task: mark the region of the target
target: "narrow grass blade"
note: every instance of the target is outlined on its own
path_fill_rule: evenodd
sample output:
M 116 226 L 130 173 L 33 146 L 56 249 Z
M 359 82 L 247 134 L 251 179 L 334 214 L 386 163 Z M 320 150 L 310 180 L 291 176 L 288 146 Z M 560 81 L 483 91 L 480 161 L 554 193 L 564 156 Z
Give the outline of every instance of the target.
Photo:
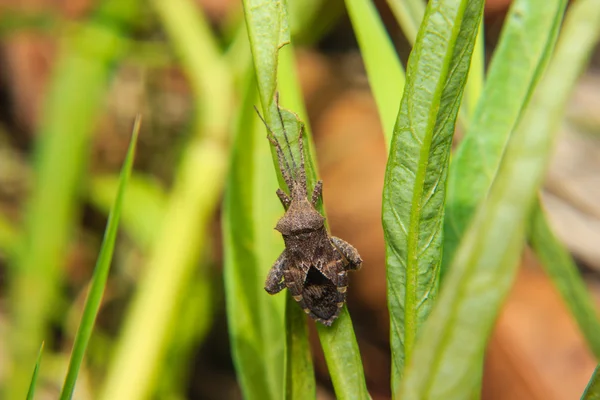
M 284 399 L 285 347 L 285 331 L 284 318 L 285 296 L 270 297 L 263 289 L 268 270 L 283 249 L 282 244 L 273 230 L 281 211 L 281 206 L 274 193 L 264 192 L 266 187 L 277 188 L 277 177 L 272 167 L 270 149 L 263 141 L 267 141 L 263 132 L 264 127 L 255 114 L 252 106 L 256 99 L 255 80 L 249 79 L 244 100 L 241 104 L 241 114 L 238 119 L 231 157 L 231 162 L 224 205 L 223 223 L 225 258 L 225 285 L 230 338 L 234 362 L 244 399 Z
M 35 391 L 37 383 L 38 374 L 41 362 L 41 359 L 43 351 L 44 346 L 44 342 L 42 342 L 42 343 L 39 350 L 36 362 L 31 379 L 26 399 L 28 400 L 32 400 L 34 399 Z
M 596 358 L 600 361 L 600 322 L 599 315 L 592 297 L 589 293 L 583 280 L 571 256 L 560 241 L 555 237 L 548 223 L 544 212 L 538 199 L 530 218 L 529 239 L 534 251 L 568 307 L 575 318 L 589 346 Z
M 305 315 L 296 302 L 291 296 L 286 296 L 286 344 L 287 348 L 286 355 L 286 399 L 306 399 L 315 398 L 316 393 L 316 389 L 313 364 L 308 339 L 308 332 Z
M 596 40 L 600 25 L 600 8 L 597 0 L 575 3 L 586 7 L 584 15 L 569 13 L 555 54 L 527 110 L 511 138 L 488 197 L 478 210 L 459 248 L 446 277 L 441 293 L 416 345 L 411 364 L 408 369 L 398 398 L 413 399 L 468 398 L 477 382 L 473 377 L 477 374 L 486 343 L 503 300 L 507 294 L 515 274 L 524 238 L 524 225 L 542 181 L 551 152 L 554 137 L 559 127 L 566 103 L 577 78 L 583 68 Z
M 8 389 L 7 399 L 21 399 L 29 380 L 28 368 L 37 353 L 38 347 L 45 335 L 47 321 L 55 305 L 56 292 L 62 279 L 61 266 L 65 258 L 66 248 L 75 223 L 78 211 L 77 201 L 82 172 L 86 170 L 86 162 L 90 140 L 116 62 L 124 55 L 127 42 L 123 36 L 137 15 L 139 0 L 104 0 L 99 2 L 89 19 L 74 27 L 65 39 L 50 82 L 39 126 L 40 130 L 35 136 L 40 139 L 36 145 L 35 158 L 36 180 L 26 209 L 23 236 L 23 247 L 16 258 L 10 277 L 11 336 L 12 376 L 7 377 Z M 115 29 L 116 25 L 105 21 L 119 21 L 119 29 Z
M 285 2 L 279 1 L 243 0 L 244 12 L 257 80 L 259 93 L 265 118 L 269 126 L 281 128 L 278 122 L 277 109 L 274 100 L 275 93 L 277 89 L 277 78 L 278 50 L 291 41 Z
M 447 200 L 444 224 L 444 253 L 442 271 L 443 276 L 472 217 L 478 204 L 486 197 L 497 171 L 511 133 L 516 125 L 541 75 L 555 42 L 566 4 L 566 0 L 515 0 L 505 22 L 500 41 L 496 49 L 488 71 L 487 78 L 480 101 L 470 122 L 469 127 L 453 158 L 449 173 L 447 191 Z
M 291 46 L 287 46 L 278 52 L 279 48 L 289 40 L 286 31 L 287 24 L 285 7 L 279 2 L 264 3 L 253 5 L 253 2 L 244 2 L 247 23 L 257 75 L 258 84 L 265 117 L 277 136 L 282 136 L 281 124 L 277 121 L 277 110 L 272 97 L 275 91 L 276 75 L 279 79 L 282 103 L 304 114 L 304 110 L 294 68 Z M 336 393 L 337 398 L 368 398 L 360 356 L 349 315 L 345 309 L 343 315 L 337 320 L 332 328 L 318 326 L 319 335 Z M 307 178 L 310 189 L 316 181 L 316 165 L 310 153 L 310 136 L 308 133 L 309 146 L 305 146 L 307 165 Z M 283 109 L 284 118 L 289 125 L 288 132 L 293 132 L 289 138 L 293 144 L 299 127 L 293 127 L 292 122 L 298 123 L 295 115 Z M 288 371 L 304 371 L 301 379 L 314 388 L 313 377 L 308 375 L 310 371 L 298 365 Z M 279 19 L 283 20 L 278 23 L 271 22 L 271 26 L 264 25 L 263 21 L 275 21 Z M 344 342 L 333 339 L 340 336 L 342 331 L 345 337 Z M 279 54 L 280 69 L 277 73 L 277 54 Z M 280 187 L 285 190 L 285 186 L 280 176 Z M 302 346 L 305 352 L 309 349 L 305 342 Z M 288 380 L 301 378 L 288 375 Z M 323 212 L 322 204 L 317 207 Z M 288 358 L 291 351 L 295 349 L 288 349 Z
M 399 23 L 406 37 L 410 43 L 415 43 L 420 24 L 425 13 L 425 2 L 422 0 L 386 0 L 392 12 Z
M 316 394 L 316 385 L 306 322 L 306 315 L 293 298 L 286 293 L 286 313 L 285 313 L 287 345 L 286 352 L 286 399 L 301 399 L 314 398 Z M 285 99 L 284 103 L 289 107 L 297 111 L 300 116 L 307 117 L 296 71 L 296 62 L 293 48 L 290 44 L 279 50 L 279 56 L 278 81 L 280 93 Z M 315 161 L 311 155 L 314 148 L 309 125 L 305 124 L 305 141 L 306 145 L 305 156 L 307 172 L 307 184 L 312 188 L 316 182 L 316 168 Z M 293 123 L 287 130 L 295 136 L 300 128 L 298 118 L 291 113 L 288 115 Z M 286 188 L 281 178 L 278 183 L 280 188 Z M 317 205 L 322 213 L 323 208 L 322 201 Z M 272 166 L 277 165 L 275 157 Z M 280 131 L 279 141 L 283 142 Z M 297 153 L 297 148 L 292 150 Z
M 405 81 L 404 71 L 394 47 L 387 33 L 375 6 L 371 0 L 346 0 L 346 7 L 356 35 L 371 87 L 378 109 L 388 149 L 392 139 L 393 126 L 395 122 Z
M 600 400 L 600 365 L 596 367 L 596 368 L 586 388 L 584 393 L 581 398 L 583 400 Z
M 371 398 L 367 390 L 362 363 L 355 336 L 349 312 L 345 306 L 336 321 L 330 328 L 319 324 L 317 326 L 318 332 L 337 399 L 351 399 L 370 400 Z
M 156 238 L 149 252 L 147 263 L 130 306 L 99 398 L 109 400 L 119 399 L 136 400 L 147 397 L 156 381 L 154 377 L 161 369 L 171 330 L 177 327 L 177 317 L 185 290 L 207 242 L 207 230 L 221 199 L 229 157 L 228 139 L 233 91 L 229 68 L 220 53 L 208 21 L 192 0 L 150 1 L 169 37 L 193 90 L 196 111 L 192 137 L 185 145 L 164 210 L 163 224 L 157 228 Z
M 134 126 L 130 144 L 124 164 L 121 171 L 117 195 L 110 212 L 102 244 L 90 284 L 89 292 L 86 299 L 80 324 L 75 337 L 68 369 L 61 393 L 60 400 L 67 400 L 72 398 L 77 378 L 95 322 L 100 306 L 106 283 L 111 263 L 117 235 L 123 200 L 132 169 L 141 120 L 141 116 L 137 116 Z
M 166 194 L 161 186 L 155 181 L 146 176 L 134 173 L 129 181 L 126 197 L 123 201 L 121 223 L 123 230 L 128 233 L 140 248 L 147 249 L 153 244 L 157 234 L 156 227 L 162 224 L 164 213 L 164 208 L 167 201 Z M 103 212 L 108 213 L 117 195 L 119 182 L 115 175 L 93 176 L 89 182 L 88 195 L 92 204 Z
M 348 310 L 345 306 L 340 316 L 331 328 L 329 328 L 317 323 L 317 330 L 337 398 L 342 399 L 354 398 L 365 399 L 370 398 L 367 390 L 361 358 L 352 323 Z M 289 45 L 279 51 L 279 62 L 278 81 L 283 103 L 287 106 L 298 111 L 301 118 L 306 118 L 296 71 L 292 45 Z M 306 170 L 309 192 L 317 181 L 317 166 L 313 154 L 313 148 L 309 126 L 305 125 L 309 147 L 305 146 Z M 324 205 L 320 202 L 316 208 L 325 216 Z M 305 376 L 304 379 L 310 379 L 314 387 L 312 373 L 310 377 Z M 284 182 L 279 180 L 280 188 L 285 188 Z M 290 119 L 298 118 L 290 113 Z M 297 306 L 295 312 L 301 312 Z M 309 351 L 307 342 L 305 351 Z
M 482 94 L 485 80 L 485 49 L 484 26 L 483 21 L 480 24 L 471 60 L 467 82 L 465 89 L 465 94 L 461 111 L 464 115 L 468 127 L 477 105 Z
M 386 242 L 388 296 L 391 324 L 392 370 L 392 390 L 396 393 L 404 366 L 409 363 L 417 332 L 429 313 L 437 293 L 439 268 L 441 261 L 441 240 L 447 168 L 456 117 L 467 75 L 471 55 L 483 7 L 483 1 L 464 1 L 459 2 L 451 1 L 430 1 L 416 44 L 409 59 L 406 88 L 402 100 L 392 142 L 386 173 L 383 197 L 383 223 Z
M 0 252 L 6 254 L 10 258 L 14 257 L 15 254 L 17 254 L 17 248 L 19 241 L 19 235 L 16 228 L 8 220 L 4 215 L 0 215 Z

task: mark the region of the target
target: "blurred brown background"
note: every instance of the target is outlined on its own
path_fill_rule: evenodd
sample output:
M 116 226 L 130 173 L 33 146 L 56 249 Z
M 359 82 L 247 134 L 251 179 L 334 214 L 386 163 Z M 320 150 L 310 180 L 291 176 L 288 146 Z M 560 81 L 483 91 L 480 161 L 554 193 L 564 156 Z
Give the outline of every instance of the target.
M 386 157 L 379 119 L 349 22 L 344 15 L 317 47 L 298 49 L 298 67 L 315 139 L 320 170 L 324 183 L 324 195 L 332 232 L 356 245 L 365 261 L 363 269 L 354 275 L 349 303 L 362 352 L 369 389 L 374 399 L 389 399 L 389 372 L 388 320 L 386 307 L 383 233 L 381 226 L 381 196 Z M 486 356 L 483 391 L 485 400 L 518 399 L 575 399 L 581 395 L 596 363 L 557 293 L 531 254 L 526 251 L 518 279 L 498 321 Z M 138 110 L 144 113 L 144 121 L 136 169 L 152 174 L 164 185 L 168 186 L 191 109 L 188 86 L 164 42 L 156 41 L 152 68 L 141 67 L 142 61 L 133 59 L 117 71 L 96 138 L 91 167 L 93 172 L 117 171 L 125 155 L 131 118 Z M 590 288 L 600 303 L 600 123 L 600 78 L 595 61 L 577 87 L 547 180 L 544 201 L 558 235 L 572 251 Z M 0 49 L 0 210 L 18 223 L 23 199 L 27 196 L 31 167 L 29 159 L 46 84 L 55 58 L 59 32 L 53 28 L 46 30 L 28 30 L 2 37 Z M 190 398 L 223 399 L 239 397 L 229 353 L 221 299 L 220 314 L 206 342 L 199 351 L 189 386 Z M 69 261 L 69 287 L 77 294 L 89 279 L 104 226 L 104 216 L 88 204 L 82 218 L 78 239 L 72 246 Z M 75 20 L 85 15 L 91 6 L 91 0 L 0 0 L 0 15 L 15 11 L 34 12 Z M 509 0 L 487 1 L 485 42 L 488 56 L 496 43 Z M 238 0 L 197 0 L 217 29 L 222 28 L 241 6 Z M 99 323 L 115 330 L 128 289 L 111 287 Z M 376 1 L 404 63 L 409 49 L 384 1 Z M 325 365 L 313 332 L 320 398 L 333 398 Z M 5 266 L 0 265 L 0 286 Z M 148 26 L 144 32 L 153 32 L 154 27 Z

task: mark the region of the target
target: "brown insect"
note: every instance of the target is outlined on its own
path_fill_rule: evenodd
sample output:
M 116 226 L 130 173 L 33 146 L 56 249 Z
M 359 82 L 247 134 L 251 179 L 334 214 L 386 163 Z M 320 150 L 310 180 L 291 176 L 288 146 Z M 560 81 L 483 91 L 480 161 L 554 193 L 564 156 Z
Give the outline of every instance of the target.
M 272 266 L 265 283 L 265 290 L 270 294 L 275 294 L 287 287 L 293 297 L 310 317 L 328 326 L 337 318 L 345 302 L 348 282 L 347 271 L 359 269 L 363 260 L 354 247 L 341 239 L 329 235 L 325 225 L 325 217 L 318 212 L 315 207 L 322 196 L 322 180 L 316 183 L 309 201 L 308 196 L 303 144 L 304 126 L 301 125 L 298 141 L 300 158 L 298 166 L 292 153 L 280 108 L 277 100 L 277 106 L 285 140 L 289 151 L 289 162 L 285 157 L 282 147 L 271 129 L 259 113 L 259 116 L 267 128 L 269 141 L 276 149 L 279 167 L 290 194 L 278 188 L 276 192 L 286 212 L 274 228 L 282 234 L 285 244 L 285 249 Z

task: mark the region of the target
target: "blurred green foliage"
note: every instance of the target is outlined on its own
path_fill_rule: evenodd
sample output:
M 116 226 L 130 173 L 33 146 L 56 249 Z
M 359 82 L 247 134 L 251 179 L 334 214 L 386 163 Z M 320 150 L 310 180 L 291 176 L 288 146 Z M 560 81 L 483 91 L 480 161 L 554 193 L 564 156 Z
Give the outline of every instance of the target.
M 34 180 L 20 226 L 0 214 L 0 249 L 8 260 L 8 373 L 1 383 L 3 398 L 21 399 L 44 379 L 40 342 L 47 341 L 45 359 L 67 360 L 64 342 L 76 341 L 62 398 L 70 398 L 78 375 L 81 393 L 99 393 L 102 399 L 184 398 L 192 358 L 213 325 L 221 289 L 211 274 L 212 224 L 224 193 L 222 220 L 226 311 L 234 365 L 243 396 L 248 399 L 315 398 L 316 387 L 305 316 L 285 292 L 271 298 L 262 288 L 268 270 L 283 248 L 281 238 L 271 230 L 282 211 L 273 191 L 284 186 L 262 124 L 251 107 L 257 103 L 277 136 L 282 132 L 273 95 L 279 91 L 285 111 L 285 127 L 296 138 L 302 122 L 308 122 L 295 67 L 294 44 L 316 44 L 346 8 L 358 43 L 390 152 L 384 192 L 383 223 L 386 234 L 393 394 L 397 398 L 478 398 L 482 356 L 493 323 L 511 283 L 526 235 L 578 322 L 597 358 L 600 351 L 597 337 L 598 315 L 571 258 L 553 235 L 536 198 L 566 100 L 600 32 L 600 0 L 579 0 L 561 28 L 566 1 L 515 0 L 486 74 L 480 26 L 483 1 L 417 0 L 387 0 L 413 50 L 406 75 L 375 6 L 369 0 L 245 1 L 228 15 L 226 25 L 215 27 L 194 0 L 152 0 L 147 8 L 137 0 L 100 0 L 86 17 L 74 23 L 51 15 L 5 14 L 0 19 L 0 35 L 33 29 L 49 32 L 60 26 L 61 45 L 45 99 L 34 147 Z M 193 108 L 169 184 L 165 186 L 141 171 L 133 172 L 126 193 L 116 174 L 89 172 L 93 133 L 99 123 L 116 72 L 128 59 L 150 69 L 175 63 L 188 81 Z M 80 315 L 83 307 L 64 293 L 67 258 L 84 207 L 83 198 L 106 216 L 113 208 L 79 332 L 70 329 L 69 315 Z M 369 398 L 361 358 L 349 312 L 346 308 L 332 327 L 316 327 L 337 398 Z M 108 275 L 113 244 L 117 246 L 114 273 L 135 287 L 114 336 L 92 331 Z M 306 152 L 309 187 L 319 176 L 308 123 Z M 121 228 L 131 240 L 129 257 L 119 257 L 120 240 L 116 240 L 118 210 L 122 213 Z M 467 131 L 450 164 L 451 144 L 457 117 Z M 165 32 L 165 42 L 138 38 L 145 28 Z M 66 337 L 57 344 L 51 332 L 59 325 Z M 584 396 L 595 399 L 596 374 Z M 130 152 L 121 179 L 128 175 L 134 158 Z M 83 357 L 89 340 L 90 348 L 88 366 Z M 65 376 L 52 368 L 45 376 Z M 131 260 L 141 253 L 141 267 Z

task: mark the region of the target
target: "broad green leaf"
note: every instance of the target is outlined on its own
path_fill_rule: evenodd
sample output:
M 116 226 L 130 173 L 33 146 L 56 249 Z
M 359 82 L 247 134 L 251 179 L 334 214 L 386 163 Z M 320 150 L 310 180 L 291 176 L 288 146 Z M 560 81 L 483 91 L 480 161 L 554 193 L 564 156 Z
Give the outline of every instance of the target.
M 556 133 L 559 127 L 570 92 L 594 45 L 600 26 L 600 8 L 597 0 L 592 0 L 596 7 L 588 10 L 584 16 L 570 17 L 564 25 L 562 36 L 548 69 L 510 140 L 487 198 L 478 209 L 471 225 L 467 231 L 449 270 L 439 297 L 415 347 L 413 358 L 403 381 L 399 398 L 415 399 L 468 398 L 477 382 L 473 377 L 477 375 L 488 338 L 501 305 L 509 290 L 516 271 L 524 237 L 525 223 L 543 179 Z
M 44 346 L 44 342 L 43 341 L 40 347 L 35 365 L 32 375 L 27 395 L 26 399 L 29 400 L 33 400 L 34 398 L 38 375 L 41 362 L 41 358 Z
M 118 191 L 110 212 L 103 240 L 86 299 L 80 324 L 75 337 L 66 377 L 61 391 L 60 400 L 67 400 L 72 398 L 77 378 L 93 329 L 100 306 L 109 272 L 116 240 L 123 201 L 128 182 L 131 175 L 141 120 L 139 115 L 134 125 L 130 144 L 125 161 L 120 174 Z
M 598 360 L 600 360 L 600 324 L 599 315 L 592 297 L 589 293 L 583 280 L 571 256 L 564 246 L 554 235 L 547 221 L 545 214 L 538 201 L 533 210 L 531 217 L 529 229 L 529 239 L 536 254 L 548 275 L 552 280 L 572 314 L 575 318 L 590 348 Z
M 566 0 L 516 0 L 513 4 L 504 26 L 500 41 L 494 53 L 488 72 L 481 99 L 471 120 L 468 129 L 453 158 L 450 168 L 447 189 L 447 200 L 444 224 L 444 253 L 442 271 L 443 276 L 469 223 L 478 204 L 486 197 L 496 173 L 510 135 L 517 123 L 543 70 L 556 38 L 566 4 Z
M 386 173 L 383 197 L 383 223 L 386 242 L 388 297 L 391 325 L 392 369 L 392 391 L 396 393 L 404 366 L 409 363 L 417 332 L 427 317 L 437 293 L 439 269 L 441 258 L 441 240 L 447 167 L 456 117 L 467 75 L 471 55 L 483 7 L 483 1 L 442 1 L 429 2 L 416 44 L 409 59 L 406 85 L 393 137 Z
M 405 82 L 404 71 L 394 47 L 387 33 L 375 6 L 370 0 L 346 0 L 346 7 L 357 38 L 373 94 L 378 108 L 388 149 L 392 138 L 393 127 L 395 122 L 401 97 Z
M 10 275 L 10 306 L 13 319 L 11 325 L 11 354 L 14 364 L 5 380 L 8 384 L 7 400 L 21 399 L 29 382 L 29 368 L 46 333 L 48 319 L 56 305 L 56 294 L 62 279 L 62 269 L 69 241 L 77 219 L 79 186 L 86 164 L 90 142 L 115 64 L 125 55 L 127 42 L 124 37 L 135 20 L 141 0 L 104 0 L 98 2 L 95 9 L 88 18 L 70 30 L 63 41 L 46 94 L 38 132 L 35 137 L 39 138 L 35 150 L 35 183 L 25 210 L 23 240 Z M 119 29 L 105 21 L 119 21 Z
M 229 157 L 228 138 L 233 90 L 229 68 L 219 51 L 209 23 L 193 0 L 156 0 L 150 2 L 170 39 L 192 88 L 196 108 L 192 137 L 185 145 L 165 207 L 162 225 L 157 227 L 156 238 L 151 248 L 133 299 L 126 315 L 124 324 L 99 398 L 109 400 L 118 399 L 136 400 L 147 397 L 156 381 L 155 376 L 160 370 L 171 330 L 177 328 L 180 306 L 187 285 L 207 243 L 207 231 L 221 198 Z M 203 275 L 198 273 L 197 278 L 202 279 Z
M 600 365 L 596 367 L 596 368 L 586 388 L 584 393 L 581 398 L 583 400 L 600 400 Z

